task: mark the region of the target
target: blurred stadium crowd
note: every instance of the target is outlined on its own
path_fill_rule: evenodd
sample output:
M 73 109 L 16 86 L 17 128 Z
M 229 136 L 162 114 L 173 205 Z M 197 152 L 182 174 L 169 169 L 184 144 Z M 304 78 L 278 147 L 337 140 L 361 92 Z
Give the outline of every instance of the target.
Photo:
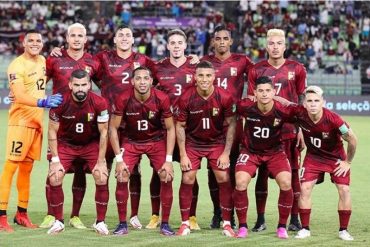
M 102 2 L 52 2 L 42 1 L 0 2 L 0 55 L 10 55 L 19 54 L 23 51 L 20 42 L 23 38 L 22 31 L 32 28 L 40 30 L 44 33 L 45 41 L 45 54 L 49 53 L 53 47 L 63 45 L 66 29 L 72 22 L 81 22 L 87 27 L 89 40 L 87 47 L 90 53 L 95 53 L 102 49 L 110 49 L 113 45 L 113 37 L 115 28 L 123 23 L 131 25 L 134 17 L 151 16 L 179 18 L 184 17 L 205 17 L 205 26 L 192 26 L 184 28 L 189 40 L 188 53 L 196 53 L 201 56 L 210 52 L 210 35 L 217 24 L 226 23 L 234 32 L 234 44 L 232 48 L 234 52 L 247 54 L 252 60 L 257 61 L 265 58 L 266 31 L 270 28 L 277 27 L 286 30 L 288 43 L 286 56 L 299 61 L 305 65 L 309 73 L 313 73 L 316 69 L 325 69 L 326 73 L 346 74 L 358 68 L 360 57 L 361 47 L 369 47 L 370 11 L 369 2 L 363 1 L 293 1 L 283 0 L 279 1 L 245 0 L 230 2 L 194 1 L 181 2 L 167 1 L 144 1 L 126 1 L 104 2 L 104 8 Z M 137 28 L 133 24 L 137 51 L 158 59 L 166 56 L 166 33 L 168 29 L 154 27 L 145 29 Z

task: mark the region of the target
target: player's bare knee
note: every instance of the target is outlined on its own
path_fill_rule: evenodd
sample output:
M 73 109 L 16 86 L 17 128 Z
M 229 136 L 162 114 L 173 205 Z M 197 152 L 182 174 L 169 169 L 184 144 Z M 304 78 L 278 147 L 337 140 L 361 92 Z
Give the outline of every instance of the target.
M 182 176 L 182 183 L 187 184 L 193 184 L 195 183 L 195 179 L 196 177 L 192 175 L 188 172 L 184 172 Z
M 350 194 L 350 190 L 348 185 L 342 185 L 338 186 L 338 191 L 339 195 L 341 198 L 345 198 L 349 196 Z
M 61 174 L 60 173 L 58 178 L 56 174 L 52 174 L 54 175 L 49 176 L 50 184 L 52 186 L 57 186 L 62 185 L 64 176 L 64 173 L 63 175 Z

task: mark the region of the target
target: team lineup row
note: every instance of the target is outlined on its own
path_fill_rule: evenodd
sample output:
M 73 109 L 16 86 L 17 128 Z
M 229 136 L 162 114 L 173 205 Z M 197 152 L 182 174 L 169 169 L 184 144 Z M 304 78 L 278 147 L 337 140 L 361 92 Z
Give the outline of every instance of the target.
M 110 234 L 104 222 L 108 199 L 108 171 L 115 157 L 116 197 L 119 223 L 113 233 L 117 235 L 128 234 L 126 211 L 130 184 L 131 213 L 130 224 L 142 228 L 137 216 L 138 200 L 136 192 L 140 185 L 140 175 L 136 170 L 142 154 L 147 154 L 154 170 L 151 185 L 152 209 L 153 216 L 148 228 L 155 228 L 159 223 L 158 215 L 161 207 L 160 233 L 164 235 L 175 235 L 168 223 L 172 203 L 173 159 L 179 161 L 183 172 L 179 194 L 182 223 L 176 235 L 188 235 L 191 229 L 199 228 L 195 218 L 197 190 L 196 174 L 202 157 L 208 158 L 210 192 L 215 211 L 210 227 L 218 228 L 223 220 L 223 234 L 230 237 L 246 238 L 248 234 L 246 214 L 248 206 L 247 186 L 259 167 L 256 189 L 258 219 L 252 231 L 266 230 L 264 219 L 268 175 L 273 177 L 279 186 L 279 220 L 276 233 L 279 238 L 288 238 L 287 221 L 291 213 L 289 229 L 298 231 L 296 238 L 310 237 L 309 221 L 311 208 L 311 192 L 316 182 L 320 182 L 323 172 L 329 172 L 338 189 L 340 199 L 338 209 L 340 222 L 339 237 L 344 240 L 353 240 L 347 229 L 351 212 L 349 185 L 350 164 L 356 150 L 356 138 L 348 125 L 337 115 L 325 109 L 322 90 L 314 86 L 306 87 L 305 69 L 301 64 L 284 59 L 285 35 L 283 30 L 272 29 L 267 32 L 267 50 L 269 59 L 253 65 L 246 56 L 230 53 L 231 32 L 222 26 L 216 28 L 212 40 L 215 54 L 204 57 L 195 65 L 184 54 L 186 47 L 186 36 L 180 29 L 169 31 L 167 47 L 171 57 L 155 63 L 145 56 L 132 52 L 133 38 L 132 31 L 127 27 L 118 28 L 114 40 L 117 50 L 101 52 L 94 56 L 83 52 L 87 30 L 79 23 L 69 26 L 67 34 L 68 49 L 56 49 L 46 61 L 39 54 L 42 48 L 42 36 L 34 31 L 28 32 L 23 42 L 25 53 L 13 61 L 8 70 L 9 82 L 14 101 L 10 109 L 7 145 L 7 157 L 0 183 L 0 230 L 14 231 L 7 221 L 6 213 L 12 176 L 18 167 L 23 186 L 18 186 L 18 208 L 14 221 L 27 227 L 34 227 L 27 214 L 29 191 L 29 177 L 34 160 L 40 159 L 42 126 L 41 121 L 43 107 L 51 108 L 49 115 L 48 140 L 51 153 L 46 189 L 48 215 L 40 226 L 49 227 L 48 234 L 55 234 L 64 230 L 62 181 L 66 172 L 75 172 L 73 210 L 70 223 L 76 227 L 84 227 L 78 216 L 86 185 L 84 171 L 91 171 L 96 183 L 95 197 L 97 216 L 94 228 L 99 234 Z M 306 143 L 307 149 L 301 180 L 298 175 L 298 152 Z M 46 81 L 53 79 L 53 95 L 43 98 Z M 240 229 L 235 233 L 232 227 L 232 213 L 235 209 Z M 101 96 L 92 93 L 90 77 L 101 89 Z M 248 98 L 242 99 L 245 77 L 248 77 Z M 346 153 L 343 148 L 342 139 L 349 143 Z M 302 222 L 302 227 L 298 219 L 298 213 Z

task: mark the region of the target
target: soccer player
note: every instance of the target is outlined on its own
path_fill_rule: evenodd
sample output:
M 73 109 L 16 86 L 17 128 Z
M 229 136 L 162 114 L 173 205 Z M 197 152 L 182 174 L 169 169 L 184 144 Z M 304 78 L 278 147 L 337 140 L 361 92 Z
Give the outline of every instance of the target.
M 283 30 L 279 29 L 270 29 L 267 33 L 267 44 L 266 48 L 269 58 L 258 63 L 253 67 L 248 75 L 248 95 L 253 97 L 255 88 L 256 79 L 262 76 L 267 76 L 271 78 L 275 86 L 276 91 L 276 95 L 295 103 L 301 103 L 303 99 L 303 95 L 306 85 L 306 71 L 303 65 L 297 62 L 283 58 L 284 52 L 286 48 L 285 43 L 285 34 Z M 298 171 L 299 169 L 299 150 L 304 149 L 304 144 L 302 135 L 294 125 L 290 123 L 285 123 L 282 132 L 282 140 L 285 152 L 287 156 L 292 169 L 292 185 L 294 196 L 293 205 L 291 213 L 290 223 L 288 228 L 289 230 L 298 231 L 301 227 L 298 217 L 298 201 L 300 193 L 300 187 Z M 259 232 L 266 229 L 265 219 L 264 216 L 268 190 L 268 174 L 265 166 L 260 166 L 259 169 L 255 189 L 256 205 L 258 216 L 252 231 Z
M 201 161 L 203 157 L 207 158 L 209 166 L 215 174 L 219 189 L 219 195 L 223 221 L 223 234 L 229 237 L 234 237 L 234 232 L 231 226 L 232 192 L 232 188 L 229 176 L 229 171 L 230 161 L 229 157 L 234 137 L 236 120 L 235 113 L 235 104 L 231 95 L 225 90 L 213 85 L 215 78 L 215 70 L 211 63 L 206 61 L 202 61 L 196 67 L 196 72 L 195 77 L 197 86 L 189 88 L 179 99 L 178 112 L 176 127 L 177 140 L 179 147 L 181 160 L 182 180 L 179 191 L 180 207 L 182 222 L 177 234 L 182 236 L 190 234 L 189 221 L 189 217 L 192 195 L 192 190 L 198 169 L 200 169 Z M 224 126 L 225 121 L 227 124 L 227 130 L 225 135 Z
M 65 100 L 58 108 L 49 111 L 48 143 L 52 156 L 48 174 L 50 182 L 50 205 L 56 219 L 47 234 L 55 234 L 64 231 L 63 209 L 64 195 L 62 186 L 65 173 L 73 166 L 80 166 L 84 169 L 91 171 L 96 184 L 95 199 L 97 216 L 95 224 L 93 226 L 96 232 L 105 235 L 110 234 L 104 221 L 109 197 L 107 179 L 108 181 L 108 173 L 105 155 L 107 144 L 107 137 L 109 116 L 107 106 L 105 99 L 90 91 L 91 87 L 91 82 L 88 74 L 85 70 L 79 69 L 72 72 L 69 84 L 70 92 L 63 95 Z
M 162 212 L 162 217 L 160 229 L 160 233 L 167 236 L 175 235 L 169 224 L 169 217 L 173 199 L 172 183 L 173 177 L 172 155 L 175 142 L 175 128 L 172 116 L 170 101 L 168 96 L 163 92 L 151 87 L 153 80 L 150 69 L 143 67 L 139 67 L 134 70 L 132 79 L 133 89 L 125 91 L 117 97 L 112 109 L 112 115 L 109 127 L 110 137 L 112 147 L 116 155 L 116 175 L 117 181 L 116 196 L 119 218 L 119 223 L 113 233 L 116 235 L 124 235 L 128 233 L 126 218 L 127 203 L 128 197 L 128 188 L 127 184 L 131 174 L 143 154 L 147 155 L 152 165 L 160 178 L 161 183 L 160 197 Z M 119 143 L 118 129 L 122 121 L 126 126 L 124 136 Z M 163 119 L 166 131 L 163 128 L 162 121 Z
M 57 57 L 52 55 L 47 58 L 46 63 L 46 72 L 48 79 L 53 79 L 53 93 L 59 93 L 64 94 L 70 92 L 69 84 L 69 80 L 73 71 L 80 69 L 87 71 L 90 77 L 97 73 L 99 65 L 89 53 L 84 52 L 84 46 L 87 41 L 86 33 L 86 29 L 81 23 L 74 23 L 68 27 L 67 31 L 66 40 L 68 44 L 68 48 L 60 51 L 60 56 Z M 78 229 L 84 229 L 86 228 L 79 217 L 79 212 L 82 204 L 86 189 L 86 176 L 84 171 L 80 169 L 83 166 L 70 167 L 69 172 L 74 172 L 74 177 L 72 187 L 73 201 L 71 214 L 69 224 Z M 50 183 L 49 178 L 47 178 L 46 185 L 46 196 L 48 207 L 48 212 L 40 226 L 42 228 L 50 228 L 55 220 L 54 214 L 50 205 Z M 48 157 L 49 162 L 51 157 Z
M 18 205 L 16 214 L 14 220 L 15 223 L 28 228 L 36 228 L 37 226 L 32 223 L 27 214 L 27 209 L 29 200 L 30 182 L 30 176 L 33 166 L 34 160 L 40 160 L 42 137 L 43 108 L 48 108 L 57 107 L 62 101 L 62 96 L 58 94 L 45 97 L 46 74 L 45 73 L 45 58 L 39 55 L 43 47 L 43 42 L 41 34 L 35 30 L 26 31 L 25 37 L 23 41 L 24 53 L 11 62 L 8 68 L 8 74 L 10 91 L 14 96 L 14 102 L 10 107 L 9 113 L 8 130 L 6 149 L 6 159 L 0 179 L 0 231 L 14 232 L 13 228 L 8 224 L 6 211 L 7 211 L 12 179 L 18 168 L 17 188 L 18 190 Z
M 288 159 L 283 149 L 280 139 L 284 121 L 292 121 L 293 117 L 293 110 L 273 100 L 276 91 L 271 79 L 265 76 L 261 76 L 255 82 L 255 87 L 254 92 L 257 102 L 252 101 L 248 98 L 241 100 L 238 104 L 237 109 L 239 115 L 245 118 L 244 132 L 241 151 L 235 169 L 236 185 L 233 194 L 234 203 L 239 222 L 239 231 L 237 237 L 244 238 L 248 236 L 247 217 L 248 201 L 247 188 L 258 167 L 263 164 L 266 165 L 267 170 L 276 181 L 280 189 L 278 202 L 279 218 L 276 234 L 278 238 L 284 239 L 288 238 L 286 227 L 286 223 L 292 206 L 293 196 L 291 185 L 291 171 Z
M 205 56 L 201 59 L 203 60 L 211 62 L 216 71 L 216 75 L 215 84 L 220 87 L 228 91 L 232 96 L 235 102 L 241 99 L 243 92 L 247 75 L 253 64 L 247 56 L 240 54 L 231 53 L 231 48 L 233 41 L 231 31 L 224 26 L 221 25 L 216 27 L 212 39 L 212 43 L 214 47 L 214 54 Z M 214 174 L 210 168 L 208 175 L 209 177 L 209 185 L 210 193 L 214 208 L 214 215 L 211 221 L 210 228 L 220 228 L 221 214 L 219 199 L 218 195 L 219 193 L 217 183 Z M 242 131 L 243 127 L 241 118 L 237 121 L 236 132 L 233 145 L 230 156 L 230 169 L 231 181 L 233 185 L 235 184 L 234 171 L 236 161 L 239 155 L 239 147 L 241 140 Z M 233 227 L 235 223 L 234 220 L 232 220 Z
M 158 62 L 155 66 L 155 74 L 154 76 L 157 83 L 157 88 L 165 92 L 169 96 L 173 109 L 177 109 L 178 101 L 181 95 L 189 88 L 194 86 L 195 64 L 191 64 L 192 57 L 185 57 L 185 51 L 187 47 L 187 38 L 185 33 L 179 29 L 173 29 L 168 32 L 167 37 L 167 46 L 170 56 Z M 159 198 L 160 186 L 159 178 L 158 177 L 154 170 L 150 185 L 152 208 L 152 214 L 150 222 L 146 227 L 148 229 L 156 228 L 159 223 L 159 217 L 158 217 L 160 202 Z M 196 209 L 199 187 L 196 181 L 193 188 L 193 195 L 189 221 L 191 231 L 192 230 L 201 230 L 196 219 Z M 178 146 L 175 144 L 174 155 L 174 161 L 180 161 Z
M 343 240 L 354 240 L 347 230 L 351 214 L 351 198 L 349 189 L 351 164 L 355 154 L 357 142 L 357 138 L 346 122 L 338 115 L 325 108 L 322 89 L 316 86 L 308 86 L 305 92 L 304 104 L 305 108 L 301 106 L 297 115 L 298 122 L 302 130 L 307 148 L 306 155 L 303 164 L 301 180 L 301 194 L 299 204 L 300 217 L 302 224 L 302 228 L 295 237 L 301 239 L 310 237 L 311 233 L 309 227 L 312 204 L 312 191 L 318 178 L 325 173 L 329 173 L 332 181 L 336 186 L 339 194 L 338 210 L 340 227 L 339 230 L 339 238 Z M 344 149 L 342 139 L 348 143 L 347 152 Z

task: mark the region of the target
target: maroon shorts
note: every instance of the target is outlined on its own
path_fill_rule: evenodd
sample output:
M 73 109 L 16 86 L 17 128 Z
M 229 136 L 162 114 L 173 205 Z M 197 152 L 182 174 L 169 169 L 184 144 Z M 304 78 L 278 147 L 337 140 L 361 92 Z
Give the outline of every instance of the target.
M 338 165 L 337 161 L 327 160 L 319 161 L 306 156 L 304 160 L 303 167 L 302 166 L 300 177 L 301 175 L 301 182 L 307 182 L 316 180 L 320 181 L 323 177 L 324 173 L 329 173 L 331 177 L 331 181 L 336 184 L 340 184 L 349 185 L 350 183 L 350 170 L 344 177 L 342 176 L 339 177 L 334 175 L 334 170 Z
M 221 154 L 223 153 L 224 149 L 224 145 L 219 145 L 217 146 L 204 149 L 196 148 L 189 146 L 191 145 L 186 145 L 186 151 L 188 158 L 189 158 L 192 165 L 192 170 L 197 170 L 201 168 L 201 161 L 203 157 L 207 159 L 208 163 L 208 168 L 215 170 L 228 171 L 229 169 L 230 168 L 225 169 L 221 169 L 217 167 L 217 161 Z
M 123 145 L 124 150 L 123 159 L 132 174 L 134 169 L 139 163 L 142 155 L 145 154 L 148 156 L 150 163 L 157 172 L 162 166 L 165 162 L 166 156 L 166 143 L 164 140 L 142 144 L 125 142 Z
M 300 153 L 297 147 L 296 148 L 297 143 L 297 139 L 296 138 L 294 139 L 290 139 L 282 140 L 282 142 L 285 154 L 286 154 L 290 164 L 292 170 L 297 170 L 301 167 L 299 167 L 299 163 Z
M 269 173 L 274 178 L 281 172 L 286 171 L 291 172 L 290 164 L 285 153 L 283 152 L 279 152 L 272 155 L 261 155 L 248 152 L 246 149 L 241 150 L 236 166 L 235 172 L 243 171 L 249 173 L 251 177 L 255 176 L 257 168 L 261 165 L 265 164 Z
M 91 172 L 94 168 L 97 162 L 99 151 L 99 142 L 93 142 L 82 146 L 71 146 L 66 144 L 60 143 L 58 145 L 58 155 L 63 166 L 66 172 L 74 171 L 75 167 L 73 166 L 82 166 L 84 172 Z

